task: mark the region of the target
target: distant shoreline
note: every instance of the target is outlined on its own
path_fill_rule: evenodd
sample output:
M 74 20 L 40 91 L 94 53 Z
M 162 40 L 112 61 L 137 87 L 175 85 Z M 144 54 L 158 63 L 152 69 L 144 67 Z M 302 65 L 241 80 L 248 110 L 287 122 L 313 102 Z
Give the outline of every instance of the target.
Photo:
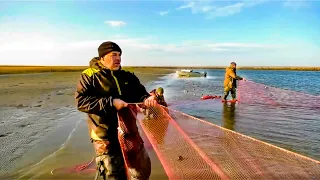
M 20 74 L 29 73 L 50 72 L 69 72 L 82 71 L 87 68 L 89 67 L 87 66 L 22 66 L 4 65 L 0 65 L 0 74 Z M 247 70 L 277 70 L 298 71 L 320 71 L 320 67 L 309 67 L 289 66 L 239 66 L 238 69 Z M 131 71 L 148 68 L 149 69 L 177 69 L 175 70 L 182 69 L 224 69 L 227 67 L 225 66 L 123 66 L 123 70 L 124 69 Z

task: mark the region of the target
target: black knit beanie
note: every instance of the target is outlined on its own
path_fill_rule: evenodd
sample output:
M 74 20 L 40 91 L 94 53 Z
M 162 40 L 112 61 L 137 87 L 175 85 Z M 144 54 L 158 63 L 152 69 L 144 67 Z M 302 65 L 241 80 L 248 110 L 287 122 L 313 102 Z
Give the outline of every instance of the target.
M 98 51 L 99 57 L 102 57 L 111 52 L 114 51 L 120 52 L 120 54 L 122 54 L 122 50 L 121 49 L 116 43 L 109 41 L 105 42 L 104 42 L 98 47 Z

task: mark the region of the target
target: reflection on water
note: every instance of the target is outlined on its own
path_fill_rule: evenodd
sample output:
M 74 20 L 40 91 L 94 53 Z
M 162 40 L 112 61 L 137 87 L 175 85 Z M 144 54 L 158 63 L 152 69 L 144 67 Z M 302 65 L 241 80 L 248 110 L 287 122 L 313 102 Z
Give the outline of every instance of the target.
M 223 123 L 223 127 L 228 129 L 230 130 L 234 130 L 235 120 L 235 109 L 236 103 L 224 103 L 222 107 L 223 107 L 222 112 Z

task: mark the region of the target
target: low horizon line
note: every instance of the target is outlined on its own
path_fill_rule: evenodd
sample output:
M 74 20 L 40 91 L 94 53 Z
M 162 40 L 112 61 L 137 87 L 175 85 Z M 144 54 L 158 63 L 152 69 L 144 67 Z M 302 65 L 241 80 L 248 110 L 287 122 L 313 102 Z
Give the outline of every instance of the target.
M 133 67 L 142 68 L 171 68 L 169 69 L 176 68 L 225 68 L 229 66 L 158 66 L 140 65 L 136 66 L 128 65 L 124 65 L 120 67 L 128 67 L 135 68 Z M 237 68 L 320 68 L 320 66 L 297 66 L 299 65 L 293 66 L 274 66 L 270 65 L 270 66 L 265 65 L 263 66 L 254 66 L 256 65 L 248 66 L 239 66 L 238 64 Z M 0 65 L 0 67 L 80 67 L 78 68 L 83 67 L 85 68 L 90 66 L 87 65 L 85 66 L 71 65 L 32 65 Z

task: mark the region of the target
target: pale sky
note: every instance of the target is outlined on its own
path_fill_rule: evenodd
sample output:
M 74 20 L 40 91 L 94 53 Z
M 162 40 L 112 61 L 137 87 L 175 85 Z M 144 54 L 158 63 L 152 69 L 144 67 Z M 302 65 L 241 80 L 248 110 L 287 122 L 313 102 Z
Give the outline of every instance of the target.
M 320 66 L 320 1 L 279 1 L 263 0 L 253 1 L 249 0 L 237 1 L 145 1 L 128 1 L 87 1 L 73 2 L 69 1 L 33 2 L 0 2 L 0 65 L 87 65 L 91 58 L 98 55 L 97 48 L 102 42 L 110 40 L 119 44 L 123 51 L 122 65 L 182 66 L 226 66 L 232 61 L 236 61 L 241 66 Z

